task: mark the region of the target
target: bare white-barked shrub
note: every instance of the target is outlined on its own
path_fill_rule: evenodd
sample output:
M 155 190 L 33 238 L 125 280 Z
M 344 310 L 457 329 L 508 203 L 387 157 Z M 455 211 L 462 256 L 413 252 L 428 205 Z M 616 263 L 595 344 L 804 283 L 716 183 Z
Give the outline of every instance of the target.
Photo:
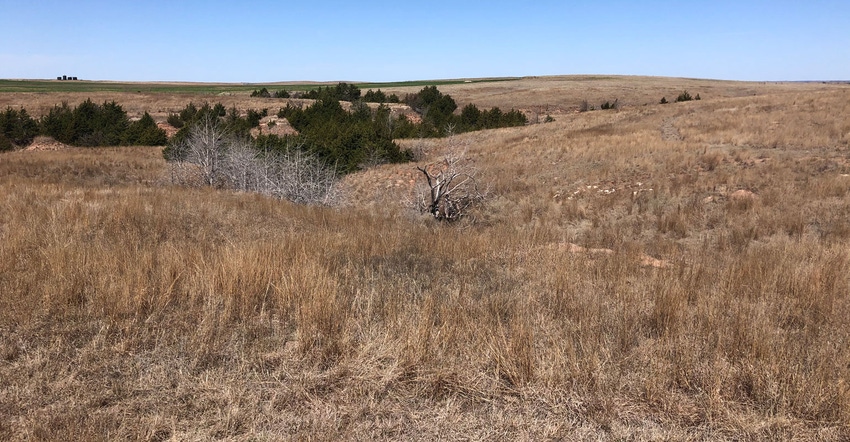
M 187 139 L 173 147 L 175 160 L 171 162 L 171 174 L 172 182 L 185 185 L 202 185 L 263 194 L 303 204 L 332 205 L 339 202 L 340 196 L 337 173 L 325 166 L 314 156 L 297 147 L 290 148 L 283 152 L 256 149 L 249 141 L 229 135 L 215 119 L 207 118 L 194 125 Z

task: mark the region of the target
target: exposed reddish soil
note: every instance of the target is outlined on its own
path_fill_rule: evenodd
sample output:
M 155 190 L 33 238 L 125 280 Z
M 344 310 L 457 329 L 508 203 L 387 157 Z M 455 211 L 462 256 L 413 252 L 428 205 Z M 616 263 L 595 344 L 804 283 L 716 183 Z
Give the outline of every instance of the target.
M 64 149 L 69 146 L 54 139 L 50 137 L 46 136 L 37 136 L 31 144 L 23 150 L 30 151 L 52 151 Z
M 176 128 L 168 123 L 163 121 L 164 122 L 157 122 L 157 126 L 165 131 L 168 138 L 170 138 L 175 135 L 178 131 L 179 129 Z
M 261 119 L 259 127 L 251 129 L 251 135 L 255 137 L 261 134 L 282 136 L 287 135 L 293 135 L 298 133 L 289 123 L 286 119 L 271 115 Z

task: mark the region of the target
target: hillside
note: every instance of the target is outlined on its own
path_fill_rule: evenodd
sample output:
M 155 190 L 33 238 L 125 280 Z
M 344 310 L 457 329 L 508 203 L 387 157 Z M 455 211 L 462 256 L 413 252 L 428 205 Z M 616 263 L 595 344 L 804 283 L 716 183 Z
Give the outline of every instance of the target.
M 462 134 L 449 139 L 401 140 L 420 154 L 419 162 L 377 166 L 344 177 L 347 202 L 337 207 L 305 207 L 250 194 L 173 185 L 160 148 L 68 148 L 0 153 L 0 348 L 0 439 L 17 440 L 470 440 L 847 440 L 850 434 L 850 87 L 841 84 L 728 82 L 669 78 L 566 76 L 439 86 L 458 101 L 553 116 L 554 122 Z M 465 149 L 490 197 L 466 221 L 444 226 L 413 209 L 422 180 L 415 167 L 441 160 L 449 149 Z M 160 119 L 191 101 L 221 101 L 226 107 L 276 109 L 283 100 L 250 98 L 247 93 L 220 96 L 155 93 L 54 93 L 0 92 L 0 107 L 25 107 L 35 115 L 61 102 L 117 100 L 130 114 L 148 111 Z M 577 112 L 583 100 L 596 106 L 617 99 L 620 109 Z M 661 105 L 686 89 L 702 100 Z M 383 91 L 402 94 L 419 88 L 407 86 Z

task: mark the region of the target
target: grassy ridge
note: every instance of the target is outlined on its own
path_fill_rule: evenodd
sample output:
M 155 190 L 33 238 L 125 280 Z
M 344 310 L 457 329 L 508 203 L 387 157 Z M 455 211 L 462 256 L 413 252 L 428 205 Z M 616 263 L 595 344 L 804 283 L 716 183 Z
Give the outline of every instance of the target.
M 315 84 L 296 84 L 283 86 L 278 84 L 225 84 L 203 83 L 133 83 L 111 82 L 78 81 L 36 80 L 0 80 L 0 92 L 40 92 L 44 93 L 61 92 L 117 92 L 140 93 L 173 94 L 198 94 L 203 95 L 240 92 L 250 92 L 261 87 L 276 88 L 285 88 L 289 90 L 308 90 L 315 87 Z
M 470 79 L 468 80 L 459 79 L 453 80 L 409 81 L 376 83 L 372 82 L 360 83 L 354 83 L 360 88 L 364 90 L 383 88 L 406 87 L 419 87 L 430 86 L 453 85 L 476 83 L 485 83 L 504 82 L 517 80 L 519 77 L 507 77 L 503 78 Z
M 323 85 L 326 83 L 292 84 L 268 83 L 247 83 L 243 84 L 227 83 L 188 83 L 126 82 L 69 81 L 47 80 L 0 80 L 0 92 L 39 92 L 43 93 L 60 92 L 115 92 L 169 94 L 199 94 L 242 93 L 249 92 L 265 87 L 270 90 L 286 89 L 290 91 L 306 91 Z M 407 81 L 399 82 L 373 83 L 354 83 L 363 90 L 382 88 L 441 85 L 510 81 L 514 78 L 498 78 L 494 79 L 464 80 Z M 330 82 L 326 84 L 336 84 Z

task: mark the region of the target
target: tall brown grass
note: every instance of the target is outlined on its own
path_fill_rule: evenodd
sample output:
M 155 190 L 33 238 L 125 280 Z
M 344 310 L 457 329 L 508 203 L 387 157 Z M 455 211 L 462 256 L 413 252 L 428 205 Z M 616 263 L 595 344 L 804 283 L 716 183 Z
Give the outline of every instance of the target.
M 494 196 L 466 225 L 438 226 L 404 204 L 410 190 L 379 178 L 399 176 L 412 165 L 388 165 L 346 178 L 358 204 L 335 208 L 303 207 L 255 195 L 170 186 L 158 150 L 146 148 L 11 153 L 0 157 L 0 435 L 7 439 L 51 440 L 318 439 L 792 439 L 841 440 L 850 437 L 850 248 L 850 168 L 841 112 L 801 115 L 842 106 L 837 92 L 809 94 L 806 110 L 792 107 L 786 94 L 586 113 L 547 124 L 461 135 Z M 728 106 L 746 109 L 754 118 L 714 123 Z M 438 157 L 444 147 L 440 141 L 421 142 L 429 160 Z M 683 140 L 663 140 L 660 127 L 672 121 Z M 769 136 L 760 121 L 790 122 Z M 613 253 L 569 252 L 568 242 Z M 669 263 L 664 267 L 643 266 L 644 253 Z

